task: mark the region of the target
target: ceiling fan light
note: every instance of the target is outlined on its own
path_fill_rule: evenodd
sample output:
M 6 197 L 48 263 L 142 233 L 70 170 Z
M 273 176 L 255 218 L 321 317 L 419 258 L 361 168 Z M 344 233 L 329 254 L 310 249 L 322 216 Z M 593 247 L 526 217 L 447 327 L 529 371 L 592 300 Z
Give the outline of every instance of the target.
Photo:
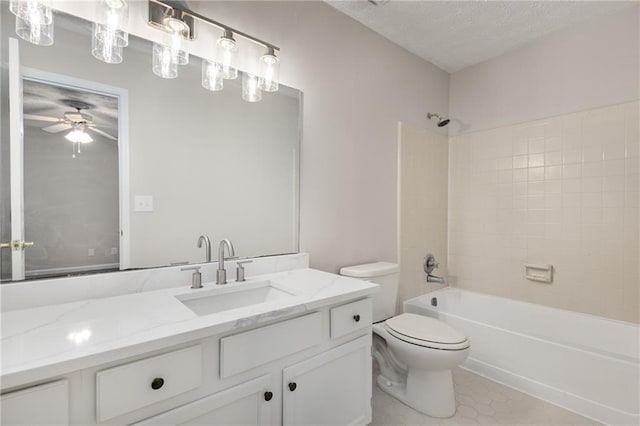
M 85 131 L 84 126 L 74 126 L 74 128 L 64 137 L 68 140 L 75 143 L 81 143 L 83 144 L 93 142 L 93 140 L 89 134 Z

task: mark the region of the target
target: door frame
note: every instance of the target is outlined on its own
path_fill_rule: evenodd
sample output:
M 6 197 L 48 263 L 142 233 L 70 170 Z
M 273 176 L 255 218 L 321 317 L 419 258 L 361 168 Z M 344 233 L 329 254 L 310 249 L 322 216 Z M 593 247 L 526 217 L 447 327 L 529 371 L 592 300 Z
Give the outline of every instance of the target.
M 118 98 L 118 162 L 119 222 L 119 270 L 130 268 L 131 245 L 130 219 L 129 215 L 130 207 L 130 176 L 129 157 L 128 89 L 81 79 L 69 76 L 36 69 L 28 67 L 21 67 L 20 84 L 21 88 L 24 79 L 41 83 L 69 88 Z M 20 132 L 23 128 L 22 117 L 23 112 L 22 97 L 22 89 L 20 95 Z M 21 167 L 20 186 L 23 190 L 23 167 Z M 22 219 L 21 224 L 24 233 L 24 224 Z M 12 179 L 12 197 L 14 187 Z M 22 210 L 25 202 L 22 200 Z M 21 165 L 25 159 L 21 158 Z M 23 198 L 23 191 L 19 195 Z

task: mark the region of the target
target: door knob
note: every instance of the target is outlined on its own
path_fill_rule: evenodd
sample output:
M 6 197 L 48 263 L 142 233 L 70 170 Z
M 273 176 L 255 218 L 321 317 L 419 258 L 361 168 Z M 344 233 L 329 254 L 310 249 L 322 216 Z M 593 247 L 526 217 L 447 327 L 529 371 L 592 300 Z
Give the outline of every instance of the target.
M 23 250 L 26 248 L 34 246 L 34 242 L 26 242 L 22 240 L 12 240 L 12 241 L 5 243 L 0 243 L 0 248 L 11 248 L 13 252 L 14 251 L 18 251 Z

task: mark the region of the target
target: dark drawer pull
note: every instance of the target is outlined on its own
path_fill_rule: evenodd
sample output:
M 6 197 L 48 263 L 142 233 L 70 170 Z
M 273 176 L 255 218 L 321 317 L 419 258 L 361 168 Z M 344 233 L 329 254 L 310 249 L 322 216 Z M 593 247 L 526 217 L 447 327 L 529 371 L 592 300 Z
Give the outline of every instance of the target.
M 361 315 L 357 314 L 353 316 L 353 320 L 356 322 L 359 322 L 360 320 L 360 316 Z
M 151 383 L 151 388 L 155 390 L 157 390 L 163 387 L 164 383 L 164 379 L 159 377 L 156 378 L 155 377 Z
M 298 385 L 294 382 L 290 382 L 288 385 L 290 391 L 292 391 L 292 392 L 296 390 L 297 386 Z
M 272 399 L 273 395 L 273 393 L 269 391 L 268 391 L 264 393 L 264 398 L 266 401 L 270 401 Z

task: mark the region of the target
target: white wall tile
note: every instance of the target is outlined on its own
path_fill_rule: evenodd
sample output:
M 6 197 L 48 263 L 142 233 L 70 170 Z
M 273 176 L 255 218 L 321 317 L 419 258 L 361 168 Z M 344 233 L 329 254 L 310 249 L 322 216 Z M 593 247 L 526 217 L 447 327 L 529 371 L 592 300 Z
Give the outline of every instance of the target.
M 481 131 L 450 138 L 449 227 L 449 274 L 455 285 L 483 292 L 634 322 L 640 321 L 639 246 L 640 219 L 639 215 L 640 183 L 638 156 L 640 141 L 639 102 L 632 102 L 486 131 Z M 556 277 L 551 287 L 523 279 L 524 262 L 543 262 L 555 265 Z M 476 168 L 470 166 L 479 159 L 483 162 Z

